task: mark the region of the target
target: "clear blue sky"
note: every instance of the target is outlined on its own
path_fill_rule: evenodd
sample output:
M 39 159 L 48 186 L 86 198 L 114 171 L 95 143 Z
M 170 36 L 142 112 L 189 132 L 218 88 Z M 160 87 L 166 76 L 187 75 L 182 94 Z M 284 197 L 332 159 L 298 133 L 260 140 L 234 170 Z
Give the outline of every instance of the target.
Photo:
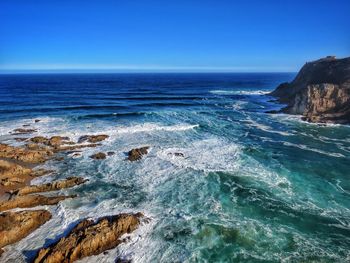
M 79 70 L 154 71 L 296 71 L 304 62 L 328 55 L 350 56 L 350 0 L 258 0 L 176 0 L 170 1 L 92 0 L 0 0 L 0 71 L 11 70 L 46 70 L 57 69 Z

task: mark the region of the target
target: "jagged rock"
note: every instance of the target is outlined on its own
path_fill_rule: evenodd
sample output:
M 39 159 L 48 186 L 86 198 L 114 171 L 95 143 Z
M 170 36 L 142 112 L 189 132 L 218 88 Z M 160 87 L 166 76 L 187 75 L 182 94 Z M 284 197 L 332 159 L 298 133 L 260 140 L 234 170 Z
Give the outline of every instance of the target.
M 5 178 L 19 176 L 19 177 L 24 176 L 29 176 L 32 172 L 33 171 L 29 168 L 27 168 L 18 164 L 3 160 L 0 160 L 0 178 Z
M 54 136 L 49 139 L 47 144 L 52 147 L 56 147 L 60 146 L 65 143 L 69 141 L 70 140 L 69 137 L 55 136 Z
M 56 204 L 61 201 L 68 198 L 72 198 L 76 197 L 76 195 L 64 196 L 60 196 L 48 197 L 41 195 L 29 195 L 25 196 L 17 196 L 14 198 L 7 201 L 1 202 L 0 203 L 0 212 L 15 208 L 26 208 L 33 207 L 41 205 L 52 205 Z
M 38 185 L 34 185 L 26 186 L 17 191 L 17 195 L 25 195 L 35 193 L 52 191 L 56 191 L 61 189 L 68 188 L 85 183 L 89 179 L 85 179 L 81 177 L 69 177 L 66 179 L 62 180 L 44 184 Z
M 49 159 L 53 152 L 49 150 L 45 149 L 32 150 L 20 147 L 15 147 L 0 143 L 0 158 L 5 158 L 31 163 L 40 163 L 44 162 Z
M 0 196 L 2 194 L 1 193 L 7 191 L 23 186 L 28 181 L 29 181 L 31 176 L 33 172 L 30 168 L 27 168 L 18 164 L 12 163 L 4 160 L 0 160 Z
M 37 136 L 30 139 L 30 141 L 34 143 L 36 143 L 39 144 L 37 143 L 46 144 L 48 141 L 49 140 L 45 137 L 41 136 Z
M 51 219 L 51 213 L 45 210 L 33 210 L 31 211 L 7 212 L 0 214 L 0 249 L 5 246 L 16 242 L 22 239 L 38 228 L 46 222 Z
M 31 138 L 30 141 L 37 144 L 44 144 L 48 146 L 56 148 L 57 147 L 62 145 L 63 144 L 67 144 L 71 143 L 69 137 L 55 136 L 50 137 L 52 138 L 48 138 L 41 136 L 38 136 Z
M 133 161 L 140 160 L 143 156 L 144 155 L 148 154 L 149 145 L 145 147 L 137 148 L 133 149 L 128 152 L 128 159 L 129 161 Z
M 14 130 L 13 131 L 11 134 L 16 135 L 27 134 L 35 132 L 37 132 L 37 130 L 35 129 L 30 129 L 18 128 Z
M 338 59 L 334 57 L 329 57 L 312 62 L 306 63 L 302 68 L 294 80 L 290 83 L 283 83 L 274 91 L 269 95 L 277 97 L 280 102 L 289 105 L 282 110 L 283 113 L 302 115 L 305 120 L 312 122 L 350 123 L 350 58 Z
M 133 231 L 140 225 L 140 219 L 144 216 L 140 213 L 135 214 L 123 214 L 101 218 L 95 222 L 90 219 L 85 219 L 74 228 L 66 237 L 62 237 L 58 242 L 46 248 L 41 249 L 34 261 L 36 263 L 72 262 L 89 256 L 96 255 L 113 248 L 119 245 L 123 241 L 119 238 L 125 234 Z
M 106 159 L 106 154 L 102 152 L 101 152 L 94 154 L 89 157 L 96 160 Z
M 81 136 L 78 140 L 78 143 L 81 143 L 87 141 L 91 143 L 95 143 L 100 142 L 110 137 L 107 135 L 83 135 L 85 136 Z

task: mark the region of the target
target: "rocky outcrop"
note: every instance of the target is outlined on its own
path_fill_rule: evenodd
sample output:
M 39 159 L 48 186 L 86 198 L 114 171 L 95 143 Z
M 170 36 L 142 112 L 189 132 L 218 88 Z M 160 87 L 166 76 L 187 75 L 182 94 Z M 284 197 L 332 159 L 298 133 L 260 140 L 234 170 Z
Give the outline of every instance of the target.
M 16 194 L 19 195 L 25 195 L 35 193 L 43 192 L 56 191 L 61 189 L 68 188 L 79 185 L 84 183 L 89 180 L 81 177 L 69 177 L 66 179 L 62 180 L 44 184 L 38 185 L 34 185 L 26 186 L 18 190 Z
M 143 155 L 149 154 L 148 153 L 149 146 L 147 146 L 145 147 L 137 148 L 133 149 L 128 152 L 128 160 L 131 161 L 136 161 L 142 159 Z
M 16 147 L 0 143 L 0 158 L 6 158 L 14 160 L 19 161 L 30 163 L 42 163 L 49 159 L 53 154 L 54 153 L 50 150 L 41 148 L 39 149 L 32 150 L 27 148 L 21 147 Z
M 25 237 L 38 228 L 46 222 L 51 219 L 51 213 L 45 210 L 30 210 L 32 211 L 8 212 L 0 214 L 0 249 L 5 246 L 16 242 L 20 240 Z
M 59 203 L 59 202 L 68 198 L 73 198 L 77 196 L 75 195 L 63 196 L 58 196 L 48 197 L 41 195 L 28 195 L 26 196 L 17 196 L 7 201 L 0 202 L 0 212 L 3 211 L 9 210 L 15 208 L 26 208 L 44 205 L 53 205 Z
M 41 249 L 34 261 L 36 263 L 72 262 L 88 256 L 96 255 L 113 248 L 117 246 L 123 241 L 120 239 L 122 235 L 133 232 L 140 224 L 140 219 L 144 216 L 140 213 L 135 214 L 123 214 L 101 218 L 95 222 L 90 219 L 86 219 L 81 222 L 65 237 L 63 237 L 56 243 L 47 248 Z
M 103 134 L 101 135 L 86 135 L 82 136 L 78 139 L 78 143 L 82 143 L 88 141 L 90 143 L 95 143 L 100 142 L 110 137 L 107 135 L 103 135 Z
M 94 154 L 89 157 L 96 160 L 98 160 L 106 159 L 106 154 L 102 152 L 100 152 L 95 154 Z
M 290 83 L 283 83 L 274 91 L 269 95 L 277 97 L 278 101 L 288 105 L 281 111 L 285 113 L 303 115 L 303 119 L 311 122 L 334 123 L 350 123 L 350 58 L 338 59 L 334 57 L 328 57 L 312 62 L 306 63 L 302 68 L 294 80 Z

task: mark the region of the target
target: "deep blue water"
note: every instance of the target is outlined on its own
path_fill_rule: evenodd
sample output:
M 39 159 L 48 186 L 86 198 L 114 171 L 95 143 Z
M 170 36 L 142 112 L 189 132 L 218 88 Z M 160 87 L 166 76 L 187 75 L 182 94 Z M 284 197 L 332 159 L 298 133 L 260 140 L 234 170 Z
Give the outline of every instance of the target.
M 342 125 L 320 125 L 303 122 L 298 116 L 265 114 L 268 110 L 280 108 L 266 93 L 281 83 L 293 79 L 294 74 L 272 74 L 86 74 L 0 75 L 0 142 L 19 144 L 9 132 L 26 124 L 38 129 L 37 135 L 67 135 L 76 141 L 81 135 L 106 133 L 111 136 L 100 148 L 83 150 L 81 157 L 67 156 L 64 162 L 50 161 L 46 166 L 57 171 L 53 175 L 36 179 L 35 183 L 74 175 L 90 178 L 89 183 L 62 192 L 79 194 L 78 198 L 62 202 L 59 206 L 49 208 L 54 214 L 53 219 L 25 239 L 11 246 L 3 256 L 7 260 L 29 260 L 31 252 L 63 233 L 71 223 L 86 217 L 98 217 L 122 212 L 141 211 L 152 220 L 142 226 L 131 236 L 131 241 L 103 255 L 88 258 L 83 262 L 112 262 L 119 256 L 132 259 L 136 262 L 350 262 L 350 127 Z M 141 161 L 132 163 L 125 161 L 125 153 L 132 148 L 151 145 L 150 153 Z M 89 159 L 90 154 L 101 151 L 116 151 L 113 156 L 99 162 Z M 184 157 L 174 155 L 175 151 L 183 153 Z M 37 124 L 34 119 L 41 119 Z

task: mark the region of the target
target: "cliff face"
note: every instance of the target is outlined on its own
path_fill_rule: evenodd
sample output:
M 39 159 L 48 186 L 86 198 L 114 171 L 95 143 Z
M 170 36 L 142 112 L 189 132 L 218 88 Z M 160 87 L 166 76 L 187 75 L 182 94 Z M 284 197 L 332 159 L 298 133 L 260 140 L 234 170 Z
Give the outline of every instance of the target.
M 281 111 L 286 113 L 293 114 L 303 115 L 305 120 L 312 122 L 349 123 L 350 123 L 350 58 L 336 59 L 332 56 L 312 62 L 306 63 L 302 68 L 294 80 L 290 83 L 284 83 L 278 86 L 270 95 L 277 97 L 280 102 L 288 105 Z

